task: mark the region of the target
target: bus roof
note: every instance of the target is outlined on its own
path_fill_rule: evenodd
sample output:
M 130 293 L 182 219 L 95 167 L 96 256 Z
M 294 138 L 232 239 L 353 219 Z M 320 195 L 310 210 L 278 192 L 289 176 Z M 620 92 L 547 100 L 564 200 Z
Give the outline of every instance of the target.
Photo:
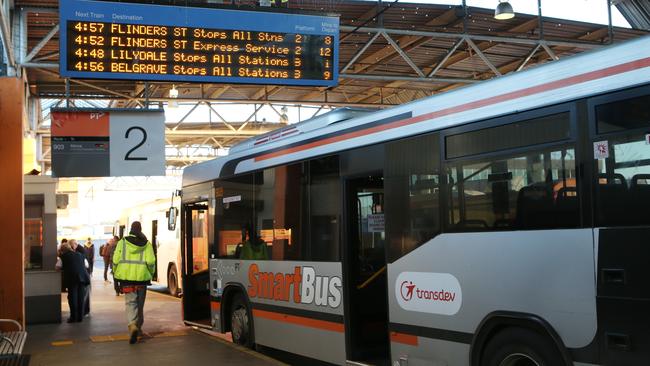
M 254 144 L 260 137 L 249 139 L 245 144 L 248 149 L 235 149 L 230 155 L 187 167 L 183 174 L 183 187 L 233 175 L 334 153 L 341 151 L 464 124 L 573 100 L 593 95 L 644 84 L 650 82 L 650 35 L 637 39 L 581 54 L 550 63 L 439 94 L 388 109 L 329 124 L 300 133 L 286 133 L 264 143 Z

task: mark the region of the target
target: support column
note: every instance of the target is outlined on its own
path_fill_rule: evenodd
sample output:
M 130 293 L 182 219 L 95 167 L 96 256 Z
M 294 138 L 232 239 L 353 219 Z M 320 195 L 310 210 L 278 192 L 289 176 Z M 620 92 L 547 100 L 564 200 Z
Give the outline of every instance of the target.
M 0 295 L 0 318 L 8 318 L 16 320 L 24 325 L 24 270 L 23 265 L 24 259 L 23 236 L 24 199 L 22 153 L 24 106 L 24 86 L 21 79 L 8 77 L 0 79 L 0 166 L 2 170 L 2 182 L 0 186 L 0 232 L 2 236 L 0 243 Z

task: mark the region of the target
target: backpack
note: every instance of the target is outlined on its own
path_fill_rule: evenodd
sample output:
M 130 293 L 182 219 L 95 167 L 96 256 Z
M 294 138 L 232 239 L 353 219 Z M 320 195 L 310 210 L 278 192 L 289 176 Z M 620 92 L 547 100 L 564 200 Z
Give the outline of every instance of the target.
M 105 244 L 103 245 L 101 245 L 99 249 L 100 256 L 105 256 L 106 247 L 107 245 Z

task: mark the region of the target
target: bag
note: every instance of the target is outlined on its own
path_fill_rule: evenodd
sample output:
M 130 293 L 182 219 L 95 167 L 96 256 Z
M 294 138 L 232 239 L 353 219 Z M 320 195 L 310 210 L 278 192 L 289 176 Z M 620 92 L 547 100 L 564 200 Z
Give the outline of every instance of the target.
M 106 244 L 102 245 L 101 244 L 99 251 L 100 256 L 105 256 Z

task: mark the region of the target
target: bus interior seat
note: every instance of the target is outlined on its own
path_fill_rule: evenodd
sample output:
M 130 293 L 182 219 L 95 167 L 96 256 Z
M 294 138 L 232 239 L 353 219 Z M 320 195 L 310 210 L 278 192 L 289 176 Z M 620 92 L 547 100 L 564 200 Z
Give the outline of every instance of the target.
M 551 196 L 548 187 L 542 185 L 537 186 L 528 186 L 524 187 L 519 191 L 517 199 L 516 226 L 519 229 L 533 229 L 553 227 L 554 223 L 553 204 Z
M 628 191 L 625 178 L 620 174 L 614 174 L 611 176 L 604 174 L 598 174 L 598 184 L 596 184 L 596 214 L 597 224 L 606 226 L 615 225 L 622 225 L 629 224 L 628 219 Z
M 555 204 L 556 212 L 555 214 L 557 227 L 567 227 L 571 228 L 579 226 L 579 202 L 576 187 L 563 187 L 558 190 L 558 192 Z
M 631 179 L 629 193 L 630 203 L 630 207 L 632 211 L 631 215 L 627 215 L 631 218 L 634 218 L 635 223 L 640 224 L 650 224 L 650 215 L 647 214 L 647 208 L 650 203 L 650 174 L 636 174 Z

